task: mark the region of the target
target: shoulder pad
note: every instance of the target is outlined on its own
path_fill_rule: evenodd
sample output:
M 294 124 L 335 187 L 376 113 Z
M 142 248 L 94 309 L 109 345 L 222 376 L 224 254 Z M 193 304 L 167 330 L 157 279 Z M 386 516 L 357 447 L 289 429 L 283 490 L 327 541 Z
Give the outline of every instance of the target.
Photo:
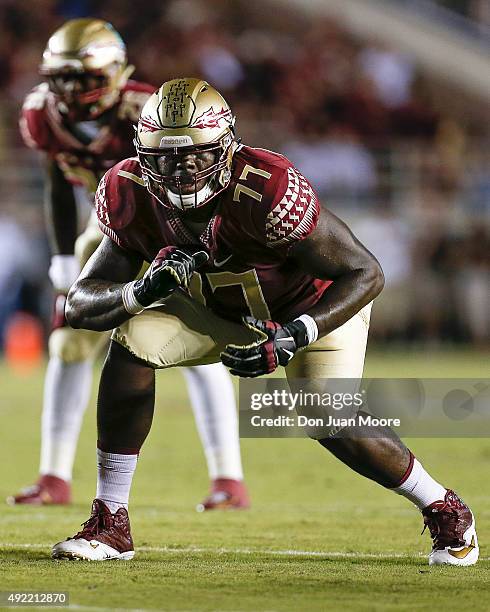
M 50 148 L 49 128 L 46 120 L 45 111 L 49 91 L 47 83 L 43 83 L 31 90 L 24 100 L 19 121 L 19 125 L 22 137 L 26 145 L 32 148 L 46 150 Z
M 128 120 L 135 124 L 138 121 L 142 108 L 155 89 L 154 87 L 145 83 L 141 83 L 134 81 L 129 81 L 122 91 L 118 109 L 118 118 L 124 120 Z

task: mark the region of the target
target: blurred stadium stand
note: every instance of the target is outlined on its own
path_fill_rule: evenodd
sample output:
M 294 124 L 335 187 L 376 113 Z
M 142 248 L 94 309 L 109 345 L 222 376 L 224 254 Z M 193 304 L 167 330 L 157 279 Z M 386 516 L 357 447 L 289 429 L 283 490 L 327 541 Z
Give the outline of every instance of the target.
M 410 10 L 418 13 L 425 18 L 430 19 L 444 25 L 449 30 L 455 30 L 476 42 L 487 47 L 490 45 L 490 5 L 487 0 L 385 0 L 385 1 L 405 6 Z
M 158 84 L 177 75 L 201 75 L 222 90 L 237 115 L 237 128 L 245 143 L 285 152 L 314 183 L 326 205 L 350 223 L 358 235 L 381 260 L 388 282 L 373 315 L 372 336 L 382 342 L 467 342 L 486 347 L 490 341 L 490 155 L 489 150 L 490 50 L 485 2 L 456 0 L 436 3 L 419 0 L 386 0 L 272 1 L 178 0 L 140 4 L 128 0 L 72 1 L 39 0 L 26 11 L 14 0 L 1 0 L 0 5 L 0 148 L 2 189 L 0 193 L 0 235 L 11 235 L 12 222 L 29 244 L 29 256 L 20 268 L 15 258 L 0 257 L 0 323 L 18 308 L 34 312 L 46 321 L 49 310 L 49 288 L 46 275 L 49 256 L 42 224 L 42 171 L 36 154 L 23 148 L 16 126 L 19 106 L 25 93 L 38 82 L 37 67 L 47 38 L 67 17 L 91 15 L 110 20 L 126 39 L 136 78 Z M 386 38 L 378 26 L 411 10 L 412 20 L 397 18 L 405 34 Z M 14 301 L 6 299 L 5 279 L 22 278 Z M 420 37 L 413 20 L 425 21 L 422 44 Z M 374 11 L 351 18 L 360 4 Z M 446 63 L 441 67 L 442 52 L 433 48 L 446 43 Z M 484 72 L 475 74 L 475 56 Z M 438 10 L 443 10 L 447 21 L 440 20 Z M 471 26 L 480 33 L 471 38 Z
M 300 0 L 291 0 L 290 4 L 307 9 L 311 16 L 321 15 L 334 19 L 345 28 L 368 41 L 377 40 L 410 54 L 424 70 L 445 79 L 460 88 L 465 88 L 477 95 L 490 97 L 490 74 L 488 67 L 490 48 L 489 30 L 482 24 L 463 17 L 429 0 L 328 0 L 310 0 L 306 4 Z M 278 4 L 284 4 L 279 0 Z

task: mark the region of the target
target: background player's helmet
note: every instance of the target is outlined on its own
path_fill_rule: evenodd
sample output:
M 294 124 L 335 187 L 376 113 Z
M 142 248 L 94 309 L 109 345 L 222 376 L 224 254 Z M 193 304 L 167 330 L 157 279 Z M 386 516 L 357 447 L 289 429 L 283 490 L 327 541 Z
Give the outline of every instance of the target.
M 205 81 L 193 78 L 181 78 L 165 82 L 149 99 L 143 108 L 139 119 L 135 144 L 147 189 L 166 207 L 186 210 L 203 206 L 228 186 L 231 178 L 231 167 L 233 154 L 237 146 L 233 128 L 235 119 L 229 106 L 222 96 Z M 165 171 L 187 157 L 208 155 L 208 160 L 212 159 L 209 154 L 215 158 L 206 168 L 184 176 Z
M 120 92 L 134 68 L 127 65 L 126 47 L 122 39 L 110 23 L 98 19 L 81 18 L 68 21 L 51 36 L 47 44 L 39 70 L 41 75 L 46 77 L 52 92 L 58 97 L 60 110 L 67 113 L 71 110 L 83 111 L 84 117 L 93 119 L 112 106 L 119 100 Z

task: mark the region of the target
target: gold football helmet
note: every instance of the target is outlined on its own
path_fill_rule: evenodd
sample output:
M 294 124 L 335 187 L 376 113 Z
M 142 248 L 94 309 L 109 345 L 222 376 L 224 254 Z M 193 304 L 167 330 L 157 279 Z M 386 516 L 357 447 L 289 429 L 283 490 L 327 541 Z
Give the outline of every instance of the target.
M 228 186 L 231 178 L 232 158 L 237 146 L 233 128 L 235 119 L 229 106 L 222 96 L 207 82 L 194 78 L 178 78 L 164 83 L 148 100 L 143 108 L 139 119 L 135 144 L 147 189 L 166 207 L 187 210 L 203 206 Z
M 51 36 L 47 44 L 39 70 L 41 75 L 46 76 L 51 90 L 59 98 L 60 108 L 66 112 L 73 107 L 84 108 L 89 118 L 95 118 L 118 101 L 120 92 L 134 68 L 127 65 L 126 47 L 122 39 L 110 23 L 98 19 L 80 18 L 68 21 Z

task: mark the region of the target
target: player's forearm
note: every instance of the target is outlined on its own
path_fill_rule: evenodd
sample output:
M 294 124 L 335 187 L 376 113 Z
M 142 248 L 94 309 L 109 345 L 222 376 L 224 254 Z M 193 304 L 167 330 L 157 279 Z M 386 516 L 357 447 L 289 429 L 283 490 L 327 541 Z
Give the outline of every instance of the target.
M 94 279 L 83 279 L 76 282 L 72 287 L 68 295 L 65 310 L 66 318 L 71 327 L 102 331 L 112 330 L 133 316 L 124 308 L 122 296 L 123 284 Z
M 384 277 L 380 267 L 375 261 L 368 267 L 346 273 L 336 280 L 328 288 L 315 306 L 308 310 L 307 314 L 313 318 L 318 328 L 318 335 L 323 336 L 340 327 L 374 299 L 382 290 L 384 283 Z

